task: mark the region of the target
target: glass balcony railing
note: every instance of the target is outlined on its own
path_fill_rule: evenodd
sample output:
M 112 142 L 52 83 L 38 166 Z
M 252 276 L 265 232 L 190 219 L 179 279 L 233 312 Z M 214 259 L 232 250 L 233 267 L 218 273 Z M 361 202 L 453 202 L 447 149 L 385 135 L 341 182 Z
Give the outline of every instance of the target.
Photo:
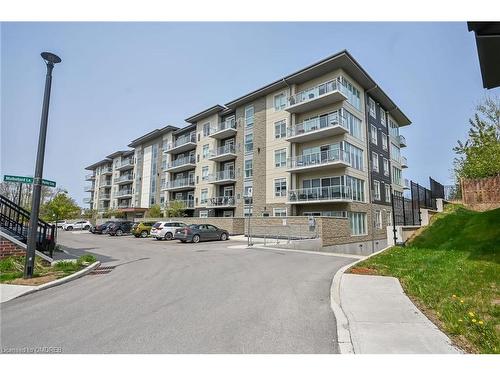
M 110 194 L 99 194 L 99 200 L 106 200 L 110 199 Z
M 100 182 L 99 186 L 102 187 L 107 186 L 111 186 L 112 184 L 112 182 L 110 178 L 105 178 L 107 179 L 101 179 Z
M 132 208 L 132 204 L 130 200 L 127 201 L 119 203 L 117 207 L 121 209 L 130 208 Z
M 92 173 L 93 174 L 88 174 L 85 176 L 85 180 L 92 180 L 96 178 L 96 175 Z
M 193 133 L 187 134 L 180 136 L 173 142 L 166 145 L 165 151 L 171 150 L 186 144 L 191 143 L 196 143 L 196 134 L 194 131 Z
M 121 168 L 130 167 L 134 165 L 134 161 L 133 158 L 128 159 L 124 160 L 123 160 L 119 163 L 117 163 L 116 168 Z
M 133 182 L 133 175 L 131 174 L 127 174 L 119 177 L 115 180 L 116 183 L 127 182 Z
M 115 193 L 115 197 L 117 198 L 125 196 L 132 195 L 132 189 L 122 189 L 124 190 L 119 190 Z
M 227 154 L 234 154 L 235 152 L 235 147 L 233 143 L 232 143 L 217 148 L 213 150 L 210 150 L 209 154 L 209 158 L 211 158 Z
M 211 130 L 211 134 L 213 134 L 227 130 L 232 129 L 236 130 L 236 121 L 233 117 L 232 119 L 224 121 L 225 122 L 220 122 L 217 126 L 212 128 Z
M 405 137 L 402 135 L 398 135 L 398 139 L 400 147 L 406 147 L 407 145 Z
M 179 178 L 174 180 L 165 182 L 163 186 L 164 189 L 168 189 L 186 187 L 190 187 L 195 185 L 195 181 L 194 178 Z
M 287 128 L 287 136 L 291 137 L 304 134 L 322 129 L 330 128 L 336 126 L 340 126 L 347 130 L 345 117 L 342 116 L 340 111 L 335 111 L 327 116 L 319 117 L 314 118 Z
M 337 149 L 332 150 L 324 151 L 317 153 L 309 154 L 288 158 L 287 162 L 288 168 L 305 168 L 315 166 L 319 166 L 327 164 L 338 161 L 343 161 L 350 164 L 350 155 L 343 150 Z
M 166 163 L 165 168 L 166 169 L 174 168 L 189 164 L 196 164 L 196 160 L 194 155 L 188 155 L 190 156 L 181 157 L 174 160 L 169 163 Z
M 112 167 L 106 167 L 101 169 L 101 174 L 108 174 L 113 172 L 113 171 Z
M 288 97 L 288 103 L 287 107 L 289 107 L 297 104 L 316 99 L 321 96 L 329 93 L 335 91 L 339 91 L 347 96 L 347 88 L 341 82 L 339 78 L 338 79 L 330 81 L 308 89 L 299 92 L 292 96 Z
M 84 191 L 87 192 L 95 191 L 93 190 L 95 189 L 94 185 L 87 185 L 84 187 Z
M 350 186 L 340 185 L 335 186 L 310 188 L 291 190 L 288 193 L 288 198 L 289 202 L 298 202 L 321 201 L 352 200 L 351 188 Z
M 235 171 L 233 170 L 224 170 L 215 173 L 208 176 L 208 181 L 213 182 L 227 180 L 234 180 L 235 178 Z

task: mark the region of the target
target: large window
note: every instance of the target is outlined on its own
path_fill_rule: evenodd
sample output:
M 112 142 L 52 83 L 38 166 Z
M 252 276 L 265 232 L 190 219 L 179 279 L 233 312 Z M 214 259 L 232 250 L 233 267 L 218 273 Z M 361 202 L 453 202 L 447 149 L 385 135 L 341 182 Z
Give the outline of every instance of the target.
M 273 216 L 275 216 L 282 217 L 287 216 L 287 212 L 286 208 L 274 208 L 273 211 Z
M 286 137 L 286 120 L 280 120 L 280 121 L 274 123 L 275 129 L 275 138 L 277 139 Z
M 203 136 L 205 137 L 209 135 L 210 135 L 210 123 L 205 123 L 203 126 Z
M 380 107 L 380 117 L 382 125 L 385 127 L 387 126 L 386 121 L 386 114 L 382 107 Z
M 361 105 L 360 94 L 359 90 L 354 87 L 348 80 L 343 77 L 341 79 L 341 83 L 346 87 L 348 99 L 347 100 L 352 106 L 359 110 L 361 110 Z
M 352 235 L 365 235 L 367 234 L 366 221 L 366 213 L 358 212 L 349 212 L 348 215 L 351 234 Z
M 252 132 L 245 134 L 245 152 L 252 152 L 253 150 L 253 132 Z
M 204 159 L 208 158 L 209 152 L 209 145 L 207 144 L 203 146 L 202 151 L 202 158 Z
M 351 165 L 351 167 L 359 170 L 363 170 L 363 150 L 355 146 L 354 146 L 347 142 L 343 142 L 344 151 L 347 155 L 346 156 Z
M 375 101 L 371 98 L 368 98 L 368 103 L 369 113 L 371 117 L 376 118 L 376 105 Z
M 276 111 L 278 111 L 284 109 L 286 105 L 286 97 L 284 93 L 280 93 L 280 94 L 274 96 L 274 107 Z
M 204 166 L 202 169 L 202 181 L 204 181 L 208 180 L 208 176 L 209 168 L 208 166 Z
M 253 159 L 247 159 L 249 160 L 245 160 L 244 171 L 245 169 L 245 178 L 249 178 L 253 176 Z
M 391 159 L 399 163 L 400 161 L 401 156 L 400 153 L 400 148 L 393 143 L 391 141 L 390 148 L 390 155 Z
M 374 200 L 378 201 L 382 200 L 381 199 L 380 182 L 376 180 L 373 181 Z
M 372 153 L 372 170 L 376 172 L 379 172 L 379 157 L 377 153 L 373 152 Z
M 381 132 L 381 138 L 382 144 L 382 148 L 386 151 L 388 150 L 388 146 L 387 135 L 385 133 Z
M 360 179 L 354 177 L 348 176 L 346 176 L 346 183 L 347 187 L 351 189 L 352 195 L 352 199 L 355 201 L 365 202 L 364 185 L 364 181 Z
M 282 197 L 286 196 L 287 187 L 286 178 L 280 178 L 274 180 L 274 184 L 275 196 L 278 197 Z
M 349 131 L 349 134 L 361 140 L 365 139 L 364 138 L 363 135 L 362 124 L 361 120 L 348 111 L 344 109 L 342 111 L 342 116 L 344 117 L 345 121 L 345 125 Z
M 286 148 L 283 149 L 275 150 L 274 156 L 275 162 L 275 167 L 278 168 L 285 167 L 286 165 Z
M 393 120 L 389 118 L 389 134 L 394 137 L 397 138 L 399 134 L 399 128 L 397 124 Z
M 377 130 L 376 126 L 372 125 L 371 126 L 370 135 L 370 139 L 372 143 L 376 145 L 378 144 L 377 139 Z
M 391 198 L 390 185 L 388 184 L 383 185 L 385 186 L 385 202 L 391 203 L 389 202 L 391 202 Z
M 392 182 L 400 186 L 404 186 L 402 184 L 402 172 L 400 169 L 393 166 L 392 169 Z
M 247 106 L 245 109 L 245 126 L 248 127 L 253 127 L 254 121 L 254 108 L 252 104 L 251 106 Z
M 208 188 L 207 190 L 206 188 L 201 190 L 200 198 L 200 202 L 202 205 L 207 203 L 208 201 Z
M 374 225 L 375 229 L 382 229 L 382 212 L 379 210 L 375 210 L 374 217 Z
M 389 163 L 388 159 L 384 158 L 383 159 L 383 172 L 385 176 L 389 176 Z

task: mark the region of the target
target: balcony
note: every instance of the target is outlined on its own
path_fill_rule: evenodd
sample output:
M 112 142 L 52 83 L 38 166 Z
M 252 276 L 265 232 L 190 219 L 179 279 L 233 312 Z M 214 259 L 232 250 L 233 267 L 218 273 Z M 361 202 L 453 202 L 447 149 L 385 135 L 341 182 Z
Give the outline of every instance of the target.
M 313 170 L 323 168 L 344 168 L 350 166 L 349 154 L 339 149 L 326 151 L 313 154 L 304 155 L 288 158 L 287 162 L 288 172 L 295 172 L 295 173 Z
M 109 204 L 107 205 L 99 205 L 98 207 L 98 211 L 106 211 L 110 209 L 110 205 Z
M 96 176 L 95 174 L 88 174 L 85 176 L 85 180 L 90 181 L 95 180 Z
M 84 204 L 91 204 L 93 203 L 93 199 L 91 198 L 84 198 L 83 201 Z
M 407 159 L 407 158 L 403 156 L 402 155 L 400 159 L 401 167 L 404 168 L 408 168 Z
M 233 143 L 231 143 L 224 146 L 216 148 L 215 150 L 210 150 L 208 159 L 212 161 L 215 161 L 220 162 L 235 159 L 236 157 L 235 147 Z
M 287 204 L 308 204 L 330 202 L 352 202 L 351 190 L 350 186 L 338 185 L 336 186 L 322 187 L 290 190 L 288 193 L 288 200 Z
M 340 78 L 302 91 L 288 98 L 288 104 L 285 108 L 285 110 L 291 113 L 298 113 L 310 111 L 318 108 L 338 102 L 343 101 L 347 99 L 347 88 L 340 83 Z
M 218 207 L 222 208 L 227 207 L 234 207 L 236 206 L 236 202 L 235 197 L 231 196 L 219 196 L 221 197 L 217 197 L 209 198 L 204 204 L 204 206 L 209 207 Z
M 210 137 L 217 139 L 225 139 L 230 137 L 236 134 L 237 130 L 236 129 L 236 122 L 234 118 L 233 119 L 223 122 L 219 123 L 217 127 L 212 129 L 211 132 Z
M 410 180 L 409 180 L 405 178 L 404 181 L 404 185 L 402 186 L 404 190 L 410 190 L 411 188 Z M 395 184 L 401 186 L 401 181 L 396 181 Z
M 196 134 L 194 131 L 193 133 L 184 135 L 179 137 L 173 142 L 166 145 L 165 152 L 170 153 L 179 153 L 195 149 L 196 147 Z
M 134 182 L 133 181 L 133 174 L 129 173 L 131 174 L 128 174 L 122 175 L 116 179 L 115 178 L 115 183 L 119 185 L 121 185 Z
M 398 141 L 401 148 L 407 147 L 407 145 L 405 137 L 401 135 L 398 135 Z
M 321 118 L 317 117 L 292 126 L 287 129 L 287 136 L 286 140 L 290 142 L 302 143 L 324 138 L 347 133 L 349 129 L 345 126 L 346 120 L 341 114 L 339 110 L 330 114 L 327 118 L 325 117 Z
M 185 208 L 188 209 L 193 209 L 194 207 L 194 199 L 183 200 L 175 199 L 173 200 L 172 200 L 168 203 L 177 202 L 181 202 L 183 203 Z
M 167 181 L 162 187 L 163 190 L 173 191 L 177 191 L 189 189 L 190 190 L 194 189 L 195 183 L 195 182 L 194 178 L 180 178 L 171 181 Z
M 210 174 L 208 177 L 208 181 L 209 183 L 218 184 L 228 184 L 236 182 L 235 170 L 224 170 L 218 172 L 214 174 Z
M 113 172 L 113 171 L 112 167 L 106 167 L 101 170 L 101 175 L 103 175 L 112 174 Z
M 93 192 L 95 189 L 94 185 L 88 185 L 84 187 L 84 191 L 87 192 Z
M 116 198 L 131 198 L 132 196 L 132 189 L 122 189 L 117 191 L 114 196 Z
M 101 179 L 100 182 L 99 187 L 101 188 L 106 187 L 110 187 L 112 186 L 112 182 L 111 179 Z
M 196 160 L 194 155 L 188 155 L 190 156 L 182 157 L 178 158 L 165 165 L 165 166 L 164 170 L 168 172 L 179 172 L 195 168 L 196 166 Z
M 118 204 L 117 207 L 117 208 L 122 209 L 133 208 L 132 204 L 130 200 L 123 202 Z
M 132 169 L 134 166 L 134 162 L 133 158 L 131 158 L 123 160 L 115 166 L 115 169 L 121 171 L 121 170 Z
M 100 194 L 99 196 L 99 200 L 109 200 L 110 198 L 110 194 Z

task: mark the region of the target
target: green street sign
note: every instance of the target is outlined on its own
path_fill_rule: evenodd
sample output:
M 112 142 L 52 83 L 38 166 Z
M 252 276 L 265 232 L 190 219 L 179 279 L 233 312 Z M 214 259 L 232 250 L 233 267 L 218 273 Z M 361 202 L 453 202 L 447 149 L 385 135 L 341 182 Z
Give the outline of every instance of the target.
M 31 177 L 22 176 L 4 175 L 4 181 L 7 182 L 13 182 L 27 184 L 32 184 L 33 182 L 33 178 Z M 42 185 L 50 187 L 56 187 L 56 182 L 54 181 L 42 179 Z

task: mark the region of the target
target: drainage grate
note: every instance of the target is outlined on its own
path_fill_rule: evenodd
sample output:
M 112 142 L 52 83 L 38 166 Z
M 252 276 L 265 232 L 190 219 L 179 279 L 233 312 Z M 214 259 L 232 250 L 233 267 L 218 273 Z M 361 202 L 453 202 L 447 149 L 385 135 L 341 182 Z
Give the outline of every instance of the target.
M 111 272 L 112 270 L 116 268 L 116 266 L 101 266 L 97 268 L 89 273 L 89 275 L 96 275 L 107 274 Z

